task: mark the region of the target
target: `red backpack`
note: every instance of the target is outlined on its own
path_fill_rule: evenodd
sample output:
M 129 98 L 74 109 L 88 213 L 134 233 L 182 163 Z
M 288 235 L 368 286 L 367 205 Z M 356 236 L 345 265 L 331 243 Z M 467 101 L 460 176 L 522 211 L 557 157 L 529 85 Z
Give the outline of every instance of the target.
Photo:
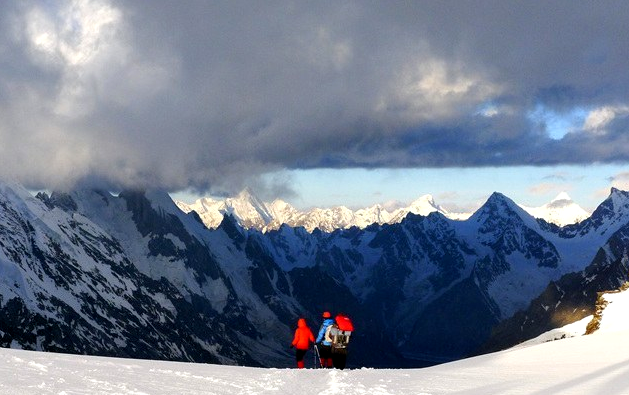
M 326 330 L 325 338 L 332 343 L 332 349 L 335 350 L 342 349 L 346 349 L 352 333 L 354 327 L 350 319 L 346 315 L 342 314 L 338 314 L 335 318 L 335 323 L 329 326 Z
M 343 314 L 339 314 L 335 317 L 335 321 L 339 329 L 343 331 L 350 331 L 350 332 L 354 330 L 354 327 L 350 319 L 350 318 Z

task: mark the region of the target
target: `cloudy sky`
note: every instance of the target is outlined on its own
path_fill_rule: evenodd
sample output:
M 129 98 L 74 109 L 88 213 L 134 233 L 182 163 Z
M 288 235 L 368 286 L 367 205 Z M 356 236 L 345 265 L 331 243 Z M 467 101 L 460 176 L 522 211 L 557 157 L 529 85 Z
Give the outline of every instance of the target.
M 629 1 L 558 1 L 536 2 L 482 1 L 209 1 L 23 0 L 2 3 L 0 17 L 0 177 L 18 181 L 33 189 L 70 187 L 78 183 L 111 188 L 147 187 L 201 194 L 230 194 L 250 185 L 265 198 L 280 196 L 302 206 L 335 204 L 364 205 L 395 199 L 408 200 L 430 192 L 444 205 L 468 207 L 497 189 L 525 205 L 542 204 L 564 189 L 581 205 L 592 208 L 601 201 L 611 185 L 629 189 Z

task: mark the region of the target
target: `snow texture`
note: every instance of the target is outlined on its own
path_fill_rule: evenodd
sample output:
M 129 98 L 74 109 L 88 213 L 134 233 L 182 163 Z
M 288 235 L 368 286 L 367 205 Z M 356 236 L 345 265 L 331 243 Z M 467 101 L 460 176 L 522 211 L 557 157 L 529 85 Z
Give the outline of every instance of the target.
M 318 394 L 322 395 L 405 394 L 422 395 L 455 394 L 481 395 L 492 394 L 557 394 L 594 394 L 617 395 L 629 393 L 629 330 L 622 330 L 574 338 L 505 351 L 423 369 L 363 369 L 342 371 L 317 369 L 270 369 L 80 356 L 6 349 L 0 350 L 0 394 L 134 394 L 243 394 Z

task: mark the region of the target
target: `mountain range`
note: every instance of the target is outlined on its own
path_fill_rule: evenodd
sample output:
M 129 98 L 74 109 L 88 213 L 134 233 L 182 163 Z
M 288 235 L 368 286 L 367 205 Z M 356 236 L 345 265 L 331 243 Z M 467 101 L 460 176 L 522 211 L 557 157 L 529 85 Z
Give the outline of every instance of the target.
M 470 218 L 455 221 L 436 211 L 425 215 L 407 214 L 400 222 L 326 231 L 286 225 L 265 232 L 243 226 L 229 213 L 215 229 L 208 229 L 195 211 L 184 213 L 164 191 L 124 191 L 117 195 L 98 190 L 79 190 L 32 195 L 20 185 L 0 182 L 0 346 L 88 354 L 261 366 L 293 366 L 293 358 L 289 346 L 297 318 L 304 317 L 316 330 L 323 310 L 347 312 L 357 327 L 350 346 L 349 366 L 418 366 L 456 359 L 532 337 L 546 326 L 529 323 L 546 322 L 551 325 L 581 318 L 579 295 L 613 289 L 626 281 L 629 243 L 629 193 L 614 189 L 587 220 L 561 227 L 536 218 L 503 194 L 495 193 Z
M 316 228 L 328 233 L 338 229 L 345 229 L 355 226 L 363 229 L 372 224 L 391 224 L 401 222 L 409 213 L 426 216 L 432 212 L 439 212 L 449 219 L 464 220 L 470 217 L 473 213 L 454 213 L 437 204 L 432 195 L 421 196 L 406 207 L 386 207 L 380 204 L 356 210 L 352 210 L 344 206 L 328 208 L 317 208 L 301 211 L 281 199 L 277 199 L 269 203 L 259 199 L 247 188 L 236 196 L 224 199 L 201 198 L 190 204 L 180 201 L 174 201 L 183 212 L 197 211 L 206 227 L 214 229 L 219 226 L 225 214 L 233 216 L 241 226 L 264 231 L 278 229 L 283 223 L 293 227 L 303 227 L 311 233 Z M 577 223 L 587 218 L 590 214 L 573 201 L 566 192 L 562 192 L 549 203 L 539 207 L 520 206 L 535 217 L 560 226 Z

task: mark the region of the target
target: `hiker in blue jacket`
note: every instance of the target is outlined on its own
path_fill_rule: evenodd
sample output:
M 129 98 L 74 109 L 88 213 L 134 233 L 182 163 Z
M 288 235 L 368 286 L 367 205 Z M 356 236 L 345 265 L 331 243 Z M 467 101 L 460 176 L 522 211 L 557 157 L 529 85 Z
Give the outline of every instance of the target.
M 331 343 L 330 338 L 326 339 L 326 332 L 327 328 L 335 323 L 331 316 L 330 312 L 325 311 L 322 316 L 324 320 L 321 326 L 317 337 L 315 342 L 319 353 L 320 361 L 320 366 L 324 368 L 329 367 L 333 367 L 333 364 L 331 348 Z

